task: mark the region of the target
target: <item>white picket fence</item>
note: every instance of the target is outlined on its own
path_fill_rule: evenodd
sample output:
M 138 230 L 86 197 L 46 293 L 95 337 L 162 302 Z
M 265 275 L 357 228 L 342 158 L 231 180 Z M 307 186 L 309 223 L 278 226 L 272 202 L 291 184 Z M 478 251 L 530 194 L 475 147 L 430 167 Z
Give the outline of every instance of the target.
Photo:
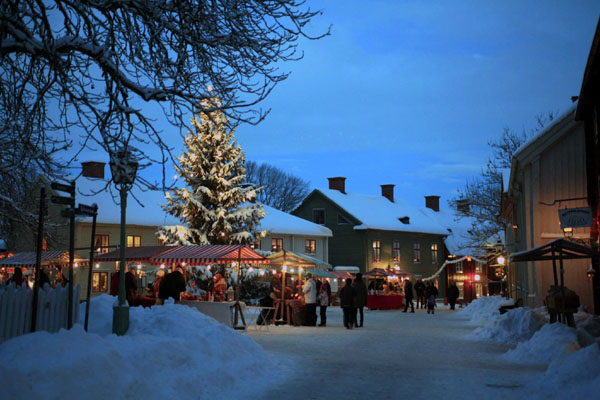
M 33 291 L 25 285 L 17 287 L 12 283 L 7 286 L 0 288 L 0 342 L 27 333 L 31 333 L 32 306 L 33 300 Z M 47 283 L 44 288 L 40 288 L 38 295 L 38 304 L 36 322 L 36 331 L 47 331 L 53 333 L 67 327 L 68 317 L 68 288 L 57 287 L 52 289 Z M 80 286 L 76 285 L 73 291 L 73 323 L 79 322 Z

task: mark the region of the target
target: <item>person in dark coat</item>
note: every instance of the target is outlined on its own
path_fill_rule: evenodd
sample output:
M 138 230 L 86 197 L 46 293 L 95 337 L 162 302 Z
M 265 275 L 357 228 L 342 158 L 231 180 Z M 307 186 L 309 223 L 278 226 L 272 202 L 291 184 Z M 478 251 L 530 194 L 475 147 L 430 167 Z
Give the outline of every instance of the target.
M 353 322 L 355 311 L 354 313 L 355 290 L 352 284 L 352 278 L 347 278 L 345 282 L 345 286 L 341 289 L 339 293 L 340 301 L 340 305 L 343 310 L 344 316 L 344 326 L 348 329 L 352 329 L 354 322 Z
M 160 286 L 159 291 L 159 298 L 163 299 L 163 301 L 171 297 L 177 302 L 181 301 L 180 300 L 180 293 L 186 290 L 186 284 L 185 279 L 183 273 L 183 267 L 178 265 L 175 270 L 166 275 L 163 279 Z
M 414 313 L 413 292 L 413 287 L 412 282 L 407 277 L 404 281 L 405 303 L 405 307 L 403 311 L 403 312 L 407 312 L 409 304 L 411 307 L 411 313 Z
M 320 321 L 319 326 L 326 326 L 326 310 L 330 303 L 331 297 L 331 288 L 329 283 L 326 278 L 323 278 L 318 292 L 319 293 L 318 297 L 318 301 L 320 306 Z
M 456 299 L 457 300 L 459 296 L 459 290 L 455 282 L 452 281 L 449 287 L 447 292 L 448 300 L 450 307 L 451 310 L 455 310 Z
M 425 285 L 422 281 L 421 279 L 418 279 L 414 286 L 414 289 L 416 293 L 416 307 L 417 309 L 421 308 L 425 308 Z
M 125 281 L 126 299 L 130 307 L 138 305 L 136 301 L 138 296 L 138 287 L 137 278 L 134 270 L 130 269 L 125 275 Z
M 21 287 L 23 283 L 27 283 L 27 279 L 23 275 L 21 267 L 15 267 L 13 276 L 9 279 L 9 283 L 14 282 L 17 287 Z
M 362 278 L 362 274 L 357 272 L 353 285 L 356 292 L 355 303 L 355 311 L 354 320 L 357 327 L 362 327 L 364 319 L 364 313 L 363 311 L 366 304 L 368 291 L 366 286 Z M 358 314 L 360 314 L 360 324 L 358 321 Z

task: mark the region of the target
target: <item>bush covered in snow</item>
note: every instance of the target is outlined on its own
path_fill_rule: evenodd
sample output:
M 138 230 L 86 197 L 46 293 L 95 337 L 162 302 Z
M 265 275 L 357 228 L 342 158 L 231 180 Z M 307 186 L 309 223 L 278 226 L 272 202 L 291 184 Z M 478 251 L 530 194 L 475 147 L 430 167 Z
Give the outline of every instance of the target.
M 494 314 L 487 324 L 476 329 L 469 337 L 473 339 L 488 340 L 496 342 L 511 344 L 513 345 L 531 338 L 545 323 L 545 318 L 529 308 L 521 307 L 510 310 L 504 314 Z
M 472 324 L 482 325 L 495 317 L 495 316 L 500 315 L 499 308 L 504 305 L 510 305 L 514 304 L 514 300 L 505 298 L 498 296 L 485 296 L 477 299 L 472 302 L 464 309 L 458 312 L 456 315 L 462 318 L 468 318 Z
M 105 295 L 92 299 L 89 334 L 79 324 L 69 331 L 63 330 L 55 334 L 39 332 L 14 338 L 0 345 L 0 384 L 3 398 L 20 399 L 43 398 L 69 399 L 74 398 L 101 399 L 115 398 L 216 399 L 230 398 L 269 382 L 275 369 L 272 361 L 252 339 L 222 324 L 192 308 L 171 303 L 150 308 L 134 307 L 130 309 L 130 326 L 126 335 L 120 337 L 111 334 L 112 312 L 115 297 Z
M 509 351 L 502 356 L 507 360 L 520 363 L 539 364 L 546 364 L 560 357 L 578 350 L 579 346 L 575 329 L 559 323 L 546 324 L 527 341 L 519 343 L 516 348 Z

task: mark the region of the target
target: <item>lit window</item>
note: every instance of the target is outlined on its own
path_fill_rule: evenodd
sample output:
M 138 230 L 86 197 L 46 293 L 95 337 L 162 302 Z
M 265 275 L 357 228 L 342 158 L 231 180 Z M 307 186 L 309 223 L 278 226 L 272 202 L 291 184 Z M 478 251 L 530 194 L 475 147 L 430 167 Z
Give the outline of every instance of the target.
M 307 239 L 305 242 L 305 254 L 312 255 L 316 254 L 316 240 L 311 239 Z
M 323 209 L 313 209 L 313 222 L 317 224 L 321 224 L 321 225 L 325 224 L 325 210 Z
M 398 240 L 394 240 L 393 243 L 393 261 L 396 262 L 400 262 L 401 260 L 400 241 Z
M 92 286 L 92 290 L 95 292 L 107 292 L 108 290 L 108 273 L 106 272 L 94 272 L 93 275 L 92 282 L 93 280 Z
M 438 245 L 436 244 L 431 244 L 431 248 L 432 264 L 437 264 L 438 260 Z
M 457 263 L 456 264 L 455 269 L 456 273 L 458 273 L 462 274 L 463 272 L 463 266 L 462 261 Z
M 271 247 L 273 252 L 277 252 L 282 250 L 283 248 L 283 239 L 281 238 L 273 238 Z
M 420 244 L 418 243 L 414 243 L 413 246 L 413 263 L 420 263 L 421 261 L 421 253 Z
M 140 247 L 141 245 L 141 236 L 128 235 L 127 238 L 127 247 Z
M 379 262 L 381 259 L 381 245 L 379 240 L 375 240 L 377 241 L 373 241 L 372 247 L 372 251 L 373 261 L 375 262 Z
M 477 264 L 476 262 L 476 270 L 475 268 L 476 273 L 482 273 L 482 264 L 478 262 Z
M 109 235 L 98 234 L 96 235 L 95 236 L 94 245 L 95 249 L 97 249 L 100 254 L 108 253 L 109 251 Z

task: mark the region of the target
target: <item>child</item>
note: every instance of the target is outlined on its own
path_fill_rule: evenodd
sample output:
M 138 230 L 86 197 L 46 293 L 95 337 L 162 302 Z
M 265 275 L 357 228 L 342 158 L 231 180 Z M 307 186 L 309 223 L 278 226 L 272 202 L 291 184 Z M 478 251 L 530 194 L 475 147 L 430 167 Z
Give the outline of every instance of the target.
M 434 314 L 434 309 L 436 306 L 435 297 L 434 295 L 430 295 L 427 300 L 427 313 L 430 314 L 428 313 Z

